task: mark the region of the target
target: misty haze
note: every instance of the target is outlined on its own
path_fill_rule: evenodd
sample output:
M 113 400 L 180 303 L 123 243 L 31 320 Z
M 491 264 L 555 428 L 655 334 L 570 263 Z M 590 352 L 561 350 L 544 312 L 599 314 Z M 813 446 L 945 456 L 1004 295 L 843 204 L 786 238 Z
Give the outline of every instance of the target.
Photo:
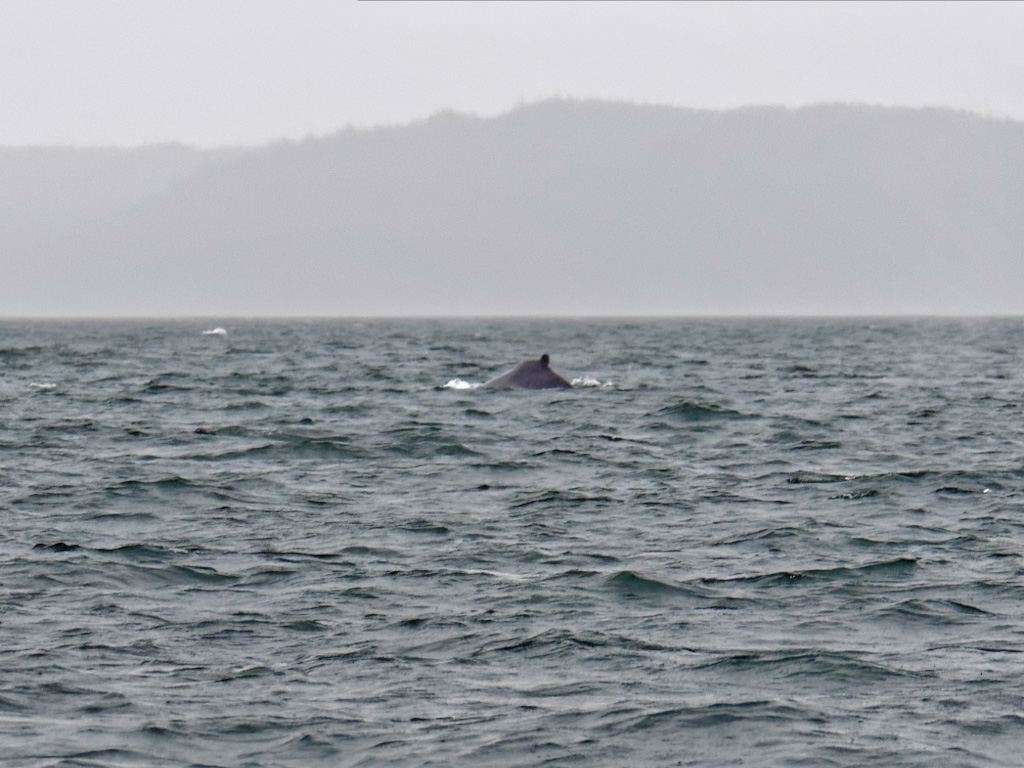
M 796 109 L 761 107 L 719 112 L 610 102 L 561 100 L 536 103 L 488 120 L 449 112 L 406 126 L 343 130 L 331 136 L 248 149 L 197 150 L 173 144 L 124 149 L 7 148 L 0 151 L 0 242 L 4 271 L 0 316 L 189 316 L 872 314 L 1010 314 L 1024 311 L 1024 124 L 949 110 L 830 105 Z

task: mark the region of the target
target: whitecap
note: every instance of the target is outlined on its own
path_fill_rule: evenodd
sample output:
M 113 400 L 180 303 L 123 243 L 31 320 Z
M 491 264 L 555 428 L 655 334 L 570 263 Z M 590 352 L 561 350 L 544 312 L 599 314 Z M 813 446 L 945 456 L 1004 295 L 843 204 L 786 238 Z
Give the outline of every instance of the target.
M 443 388 L 459 390 L 465 390 L 478 388 L 483 385 L 480 383 L 475 383 L 467 382 L 457 378 L 456 378 L 449 381 Z
M 612 382 L 603 382 L 591 376 L 590 375 L 574 378 L 571 382 L 574 387 L 608 387 L 612 386 Z
M 31 382 L 29 386 L 34 389 L 47 390 L 54 389 L 57 385 L 54 383 L 49 383 Z
M 206 330 L 202 332 L 202 335 L 227 335 L 227 330 L 219 326 L 212 329 Z
M 532 580 L 534 577 L 530 575 L 518 574 L 491 570 L 475 569 L 466 569 L 464 570 L 452 570 L 448 572 L 458 575 L 484 575 L 517 582 L 528 581 Z

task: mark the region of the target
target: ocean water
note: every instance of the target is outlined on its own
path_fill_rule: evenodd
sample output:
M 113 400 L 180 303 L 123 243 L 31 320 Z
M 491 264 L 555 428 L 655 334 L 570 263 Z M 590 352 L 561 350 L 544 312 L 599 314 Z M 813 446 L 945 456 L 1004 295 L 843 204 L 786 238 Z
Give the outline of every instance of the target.
M 1024 753 L 1024 320 L 847 320 L 2 322 L 0 334 L 0 765 L 4 768 L 59 766 L 1020 766 Z M 565 391 L 486 391 L 472 386 L 544 351 L 558 372 L 582 385 Z

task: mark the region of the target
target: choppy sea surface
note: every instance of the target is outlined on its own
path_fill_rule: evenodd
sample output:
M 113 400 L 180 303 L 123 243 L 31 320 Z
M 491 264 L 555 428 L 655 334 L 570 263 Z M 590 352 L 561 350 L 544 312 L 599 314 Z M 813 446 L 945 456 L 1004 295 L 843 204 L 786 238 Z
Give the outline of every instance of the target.
M 0 322 L 0 766 L 969 766 L 1020 766 L 1024 751 L 1024 320 L 850 320 L 348 321 Z M 558 372 L 582 386 L 558 391 L 488 391 L 472 386 L 545 351 Z

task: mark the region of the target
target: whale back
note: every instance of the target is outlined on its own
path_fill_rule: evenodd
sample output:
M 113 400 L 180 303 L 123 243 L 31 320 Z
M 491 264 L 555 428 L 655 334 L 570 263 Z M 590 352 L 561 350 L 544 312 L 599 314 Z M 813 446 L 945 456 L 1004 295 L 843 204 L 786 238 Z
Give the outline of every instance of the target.
M 519 364 L 509 371 L 487 382 L 484 386 L 492 389 L 515 388 L 513 387 L 532 389 L 572 388 L 572 384 L 566 380 L 550 368 L 550 357 L 545 353 L 540 359 L 527 361 Z

